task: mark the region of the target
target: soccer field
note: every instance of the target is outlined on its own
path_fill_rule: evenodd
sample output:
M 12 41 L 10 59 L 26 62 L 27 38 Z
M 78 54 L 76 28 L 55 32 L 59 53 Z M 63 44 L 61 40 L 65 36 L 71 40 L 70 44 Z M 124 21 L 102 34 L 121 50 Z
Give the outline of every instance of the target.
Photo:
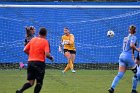
M 61 72 L 61 70 L 48 70 L 47 68 L 45 75 L 43 89 L 42 87 L 41 93 L 108 93 L 107 91 L 110 86 L 113 79 L 117 72 L 116 70 L 76 70 L 78 71 L 74 74 L 70 72 L 69 72 L 64 75 Z M 25 83 L 26 79 L 26 70 L 0 70 L 0 93 L 15 93 L 15 90 L 19 88 Z M 120 82 L 117 87 L 115 93 L 130 93 L 131 89 L 131 81 L 132 75 L 133 75 L 131 71 L 127 71 L 124 77 Z M 33 88 L 35 87 L 33 87 L 23 92 L 26 93 L 33 93 Z M 137 90 L 140 91 L 140 89 Z

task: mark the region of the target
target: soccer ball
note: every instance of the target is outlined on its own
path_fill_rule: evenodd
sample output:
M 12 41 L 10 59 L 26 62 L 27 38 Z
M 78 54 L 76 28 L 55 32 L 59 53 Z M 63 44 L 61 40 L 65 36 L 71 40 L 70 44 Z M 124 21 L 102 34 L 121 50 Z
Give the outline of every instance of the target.
M 115 34 L 114 31 L 110 30 L 107 32 L 107 36 L 110 37 L 114 37 Z

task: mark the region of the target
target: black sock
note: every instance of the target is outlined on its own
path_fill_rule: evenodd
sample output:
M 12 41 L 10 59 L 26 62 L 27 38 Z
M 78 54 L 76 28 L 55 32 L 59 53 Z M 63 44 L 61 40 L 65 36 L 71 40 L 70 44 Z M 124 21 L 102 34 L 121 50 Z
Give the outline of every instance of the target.
M 112 91 L 115 91 L 113 90 L 115 89 L 111 88 Z
M 21 89 L 19 90 L 22 92 L 27 89 L 31 87 L 32 85 L 29 83 L 25 83 Z
M 137 72 L 137 65 L 136 67 L 132 69 L 132 71 L 135 75 Z
M 37 83 L 34 90 L 34 93 L 39 93 L 42 87 L 42 84 L 41 83 Z

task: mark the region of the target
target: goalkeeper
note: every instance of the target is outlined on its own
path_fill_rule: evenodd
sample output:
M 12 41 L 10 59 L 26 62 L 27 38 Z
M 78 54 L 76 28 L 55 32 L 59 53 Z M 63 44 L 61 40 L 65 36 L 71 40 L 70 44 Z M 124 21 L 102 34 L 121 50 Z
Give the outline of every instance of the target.
M 24 46 L 25 46 L 29 43 L 31 39 L 35 37 L 35 27 L 33 26 L 29 26 L 28 28 L 28 26 L 24 29 L 26 29 L 26 34 L 24 42 Z M 19 65 L 20 65 L 20 69 L 23 68 L 27 68 L 28 64 L 26 63 L 20 62 Z
M 74 40 L 74 35 L 72 34 L 70 34 L 70 32 L 68 28 L 66 26 L 64 29 L 64 34 L 61 39 L 61 43 L 59 47 L 59 51 L 62 52 L 62 46 L 64 49 L 64 54 L 68 61 L 68 63 L 64 70 L 61 72 L 64 73 L 68 70 L 69 70 L 70 68 L 73 73 L 77 72 L 74 70 L 74 62 L 76 54 L 76 50 Z

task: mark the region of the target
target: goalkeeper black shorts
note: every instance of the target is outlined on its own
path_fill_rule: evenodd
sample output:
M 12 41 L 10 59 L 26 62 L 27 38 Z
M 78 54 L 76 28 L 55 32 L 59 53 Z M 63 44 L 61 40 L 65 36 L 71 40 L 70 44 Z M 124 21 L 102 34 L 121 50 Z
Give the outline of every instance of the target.
M 64 53 L 67 52 L 69 52 L 71 54 L 76 54 L 76 52 L 77 51 L 73 50 L 64 49 Z
M 43 80 L 44 79 L 45 69 L 45 62 L 34 61 L 30 61 L 29 63 L 28 61 L 27 75 L 27 80 L 36 80 L 34 79 L 39 80 Z

